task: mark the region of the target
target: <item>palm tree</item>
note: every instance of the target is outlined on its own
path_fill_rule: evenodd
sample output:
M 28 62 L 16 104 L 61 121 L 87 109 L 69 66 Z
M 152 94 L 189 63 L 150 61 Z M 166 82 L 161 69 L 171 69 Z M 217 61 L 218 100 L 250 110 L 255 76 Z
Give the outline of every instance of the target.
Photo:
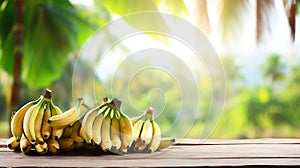
M 60 77 L 70 53 L 78 48 L 93 32 L 98 27 L 81 17 L 82 13 L 68 1 L 42 0 L 0 0 L 0 25 L 2 25 L 0 31 L 0 60 L 1 68 L 12 76 L 13 81 L 11 89 L 11 96 L 7 111 L 9 112 L 17 110 L 20 102 L 21 85 L 24 83 L 31 89 L 35 90 L 47 86 L 52 82 Z
M 276 82 L 283 79 L 284 75 L 283 70 L 283 64 L 282 64 L 280 59 L 280 55 L 276 54 L 274 54 L 269 56 L 264 64 L 263 69 L 263 73 L 264 77 L 266 77 L 270 79 L 271 86 L 274 88 Z
M 228 40 L 228 38 L 238 34 L 240 28 L 244 21 L 248 20 L 243 20 L 242 15 L 246 13 L 248 9 L 249 4 L 249 0 L 219 0 L 219 11 L 220 11 L 219 15 L 220 21 L 219 19 L 220 28 L 224 41 Z M 271 30 L 270 23 L 270 12 L 272 8 L 276 5 L 274 0 L 256 0 L 256 7 L 255 11 L 256 15 L 256 40 L 258 43 L 262 40 L 262 36 L 267 30 Z M 207 34 L 210 32 L 210 23 L 207 10 L 207 0 L 195 0 L 197 19 L 198 17 L 198 24 L 199 28 Z M 286 14 L 291 32 L 291 37 L 294 42 L 295 39 L 295 24 L 296 8 L 298 3 L 299 5 L 300 0 L 282 0 L 284 8 L 285 8 Z

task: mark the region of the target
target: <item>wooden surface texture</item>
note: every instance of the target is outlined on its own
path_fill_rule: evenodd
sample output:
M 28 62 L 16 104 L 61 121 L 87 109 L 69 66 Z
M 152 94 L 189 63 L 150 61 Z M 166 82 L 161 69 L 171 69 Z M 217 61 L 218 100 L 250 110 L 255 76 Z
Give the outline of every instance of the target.
M 169 148 L 150 154 L 127 154 L 123 155 L 103 154 L 85 151 L 77 151 L 65 153 L 58 155 L 45 155 L 41 156 L 37 155 L 29 156 L 16 152 L 14 152 L 6 148 L 6 139 L 0 139 L 0 167 L 161 167 L 206 166 L 219 166 L 223 167 L 230 166 L 240 166 L 249 167 L 256 166 L 260 167 L 271 166 L 300 166 L 300 139 L 259 139 L 237 140 L 208 140 L 204 141 L 196 139 L 177 139 L 175 144 Z

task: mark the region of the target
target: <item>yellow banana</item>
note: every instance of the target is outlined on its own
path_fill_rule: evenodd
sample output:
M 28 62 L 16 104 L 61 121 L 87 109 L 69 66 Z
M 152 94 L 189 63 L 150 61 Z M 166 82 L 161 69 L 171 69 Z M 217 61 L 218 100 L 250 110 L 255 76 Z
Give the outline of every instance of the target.
M 49 118 L 50 118 L 52 114 L 51 115 L 50 103 L 47 103 L 46 107 L 44 108 L 46 108 L 44 114 L 42 125 L 41 131 L 43 139 L 46 140 L 50 137 L 52 132 L 52 128 L 48 122 L 47 122 Z
M 48 151 L 53 154 L 56 154 L 60 152 L 60 146 L 58 142 L 54 139 L 50 139 L 47 141 L 48 147 Z
M 92 142 L 91 141 L 93 136 L 93 128 L 92 130 L 93 123 L 97 115 L 97 114 L 99 107 L 99 106 L 96 107 L 89 110 L 88 111 L 85 115 L 82 121 L 82 126 L 80 131 L 82 134 L 82 136 L 88 144 Z
M 32 101 L 29 102 L 24 105 L 19 109 L 17 111 L 12 118 L 11 123 L 11 132 L 14 138 L 18 141 L 20 140 L 23 132 L 23 120 L 26 113 L 30 107 L 34 105 L 40 101 L 42 96 L 39 99 Z
M 120 131 L 120 125 L 119 120 L 115 117 L 114 116 L 111 120 L 111 137 L 112 147 L 114 151 L 119 151 L 121 147 Z
M 133 138 L 133 127 L 129 119 L 126 115 L 122 114 L 119 120 L 120 124 L 121 144 L 122 142 L 120 151 L 121 150 L 124 153 L 126 153 L 129 147 L 131 146 Z
M 63 133 L 64 129 L 63 127 L 55 127 L 53 128 L 52 129 L 52 136 L 51 134 L 52 139 L 60 139 Z M 62 111 L 56 106 L 52 104 L 50 107 L 51 112 L 52 116 L 53 118 L 53 116 L 57 116 L 62 114 Z
M 70 125 L 66 127 L 63 129 L 62 139 L 63 138 L 67 138 L 71 136 L 72 132 L 72 126 Z
M 43 99 L 36 104 L 30 107 L 26 113 L 24 117 L 23 123 L 23 127 L 25 136 L 29 139 L 29 140 L 33 145 L 36 141 L 36 138 L 34 128 L 35 130 L 35 120 L 39 111 L 39 109 L 43 103 Z
M 161 140 L 158 148 L 156 149 L 159 150 L 164 149 L 169 147 L 170 146 L 175 142 L 175 138 L 165 137 L 166 138 L 161 138 Z
M 133 140 L 136 141 L 140 138 L 141 133 L 144 122 L 142 119 L 140 120 L 138 120 L 133 127 Z
M 151 123 L 152 121 L 153 130 L 153 134 L 151 142 L 149 145 L 149 151 L 151 152 L 155 152 L 158 148 L 160 145 L 161 137 L 161 133 L 159 125 L 154 121 L 152 119 Z
M 83 98 L 79 98 L 75 107 L 73 107 L 63 113 L 62 114 L 53 116 L 48 119 L 48 123 L 53 127 L 59 128 L 63 128 L 69 125 L 70 125 L 79 119 L 82 114 L 85 114 L 81 112 L 80 107 L 84 101 Z
M 42 143 L 44 144 L 36 144 L 35 147 L 36 151 L 40 154 L 46 154 L 48 151 L 48 147 L 47 143 Z
M 85 141 L 82 137 L 78 136 L 73 136 L 72 138 L 74 142 L 74 147 L 77 148 L 81 148 L 85 145 Z
M 71 127 L 72 127 L 72 132 L 70 136 L 72 138 L 78 136 L 79 136 L 79 131 L 81 127 L 81 123 L 79 120 L 77 121 L 74 123 L 73 123 Z
M 28 139 L 24 136 L 24 135 L 23 133 L 21 140 L 20 141 L 20 145 L 21 151 L 25 154 L 29 154 L 31 150 L 31 144 Z
M 152 124 L 150 120 L 146 120 L 144 123 L 141 134 L 141 136 L 140 136 L 143 143 L 145 143 L 147 146 L 151 141 L 153 133 L 153 129 Z
M 112 145 L 110 134 L 110 126 L 111 120 L 110 115 L 107 115 L 104 119 L 102 124 L 101 131 L 101 138 L 102 140 L 100 145 L 102 150 L 105 151 L 109 151 L 111 149 Z
M 73 139 L 69 138 L 62 138 L 56 141 L 59 143 L 61 151 L 68 151 L 73 150 L 75 146 L 74 141 Z
M 89 139 L 90 139 L 87 133 L 83 127 L 81 126 L 80 130 L 79 131 L 79 136 L 83 138 L 85 142 L 87 142 L 88 144 Z
M 101 141 L 101 128 L 104 118 L 103 113 L 98 113 L 95 119 L 92 127 L 93 135 L 93 141 L 98 145 L 100 145 Z
M 20 140 L 18 141 L 16 140 L 14 136 L 10 138 L 7 140 L 7 147 L 12 150 L 17 150 L 18 149 L 20 144 Z
M 45 102 L 45 104 L 44 102 L 40 108 L 39 107 L 38 113 L 35 120 L 34 121 L 34 130 L 37 142 L 40 143 L 44 143 L 44 140 L 41 133 L 42 124 L 45 108 L 45 107 L 47 104 L 47 102 Z

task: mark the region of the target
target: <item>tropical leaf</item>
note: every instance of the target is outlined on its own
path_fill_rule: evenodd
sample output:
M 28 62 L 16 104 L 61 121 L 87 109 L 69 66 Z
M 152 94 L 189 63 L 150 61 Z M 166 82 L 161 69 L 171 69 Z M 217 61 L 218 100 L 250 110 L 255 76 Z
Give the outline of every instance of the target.
M 285 0 L 283 1 L 286 12 L 287 18 L 288 18 L 289 26 L 291 34 L 291 37 L 294 42 L 295 40 L 295 33 L 296 25 L 295 21 L 297 9 L 297 5 L 298 1 L 292 0 Z
M 14 1 L 10 0 L 6 0 L 1 3 L 0 10 L 0 25 L 4 25 L 6 26 L 1 26 L 0 31 L 0 51 L 1 49 L 0 56 L 0 62 L 1 68 L 7 72 L 8 74 L 12 75 L 13 71 L 13 67 L 14 59 L 13 55 L 14 53 L 14 34 L 13 29 L 15 18 L 15 8 Z
M 220 28 L 223 38 L 223 40 L 228 40 L 229 38 L 230 37 L 237 34 L 238 30 L 237 28 L 239 28 L 240 29 L 243 16 L 244 13 L 243 13 L 246 8 L 248 4 L 248 0 L 221 0 L 219 1 L 220 17 Z
M 163 10 L 164 11 L 171 14 L 178 16 L 185 17 L 189 17 L 189 12 L 186 6 L 184 1 L 182 0 L 163 0 L 159 2 L 154 2 L 158 5 L 162 6 Z
M 260 42 L 262 40 L 262 36 L 264 32 L 264 29 L 267 28 L 270 32 L 271 26 L 270 28 L 270 23 L 269 18 L 270 20 L 269 14 L 271 10 L 274 5 L 274 0 L 257 0 L 256 9 L 256 16 L 257 20 L 256 27 L 256 38 L 257 42 Z
M 137 13 L 142 12 L 158 12 L 158 8 L 153 0 L 142 1 L 138 0 L 116 0 L 112 1 L 108 0 L 103 0 L 103 4 L 108 11 L 114 14 L 116 14 L 120 16 L 128 16 L 128 15 Z M 139 30 L 143 30 L 155 27 L 156 29 L 164 32 L 168 32 L 168 28 L 165 22 L 161 16 L 155 15 L 152 17 L 148 15 L 141 13 L 140 15 L 133 17 L 123 17 L 125 20 L 127 22 L 132 26 L 138 29 Z M 166 42 L 164 38 L 163 39 L 158 37 L 159 36 L 152 36 L 152 34 L 149 34 L 150 36 Z M 153 30 L 148 30 L 151 31 Z
M 32 89 L 37 89 L 48 86 L 52 82 L 60 77 L 63 70 L 66 64 L 69 54 L 83 44 L 88 37 L 93 33 L 97 26 L 89 24 L 85 19 L 80 16 L 78 10 L 68 1 L 44 0 L 26 0 L 24 3 L 24 45 L 22 48 L 23 53 L 22 68 L 22 80 Z M 5 26 L 1 27 L 0 32 L 1 39 L 0 43 L 2 52 L 0 52 L 0 58 L 1 68 L 2 68 L 11 75 L 13 71 L 14 55 L 14 36 L 13 27 L 15 20 L 15 0 L 9 0 L 1 2 L 0 19 L 0 23 Z
M 198 0 L 196 1 L 195 2 L 195 11 L 197 20 L 196 21 L 197 26 L 202 30 L 200 31 L 203 31 L 206 35 L 210 34 L 210 23 L 208 15 L 207 6 L 206 0 Z

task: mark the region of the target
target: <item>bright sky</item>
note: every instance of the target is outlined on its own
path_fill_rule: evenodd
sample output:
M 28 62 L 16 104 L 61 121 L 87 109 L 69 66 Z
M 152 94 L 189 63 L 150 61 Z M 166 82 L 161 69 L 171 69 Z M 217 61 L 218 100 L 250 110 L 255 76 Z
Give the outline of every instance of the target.
M 291 44 L 290 33 L 288 23 L 282 3 L 282 1 L 275 1 L 275 6 L 270 16 L 271 18 L 271 24 L 272 31 L 265 34 L 263 42 L 259 45 L 256 44 L 255 26 L 256 22 L 255 10 L 256 0 L 250 0 L 249 8 L 245 10 L 245 15 L 243 24 L 239 30 L 238 34 L 233 42 L 224 44 L 222 41 L 218 23 L 219 17 L 218 1 L 209 0 L 211 1 L 207 1 L 209 16 L 211 27 L 211 34 L 208 38 L 219 55 L 233 55 L 237 56 L 237 62 L 245 67 L 245 75 L 252 77 L 256 79 L 259 78 L 257 71 L 260 67 L 259 67 L 264 58 L 270 54 L 275 53 L 282 54 L 285 62 L 294 62 L 295 58 L 299 58 L 300 34 L 296 32 L 296 39 L 295 44 Z M 185 55 L 185 60 L 191 60 L 190 58 L 186 58 L 187 53 L 192 53 L 188 48 L 181 44 L 173 41 L 171 45 L 166 48 L 166 46 L 146 36 L 140 35 L 122 41 L 120 44 L 127 46 L 131 53 L 141 50 L 148 47 L 155 47 L 165 49 L 171 52 L 173 52 L 180 56 Z M 194 10 L 194 1 L 185 0 L 186 4 L 190 12 L 191 16 L 188 20 L 192 23 L 195 23 Z M 91 7 L 93 6 L 93 0 L 87 0 L 83 1 L 79 0 L 71 0 L 71 2 L 85 5 Z M 300 24 L 299 15 L 296 20 L 296 25 Z M 108 53 L 114 55 L 121 55 L 114 53 Z M 111 61 L 117 62 L 117 58 Z M 251 79 L 248 81 L 257 81 Z

